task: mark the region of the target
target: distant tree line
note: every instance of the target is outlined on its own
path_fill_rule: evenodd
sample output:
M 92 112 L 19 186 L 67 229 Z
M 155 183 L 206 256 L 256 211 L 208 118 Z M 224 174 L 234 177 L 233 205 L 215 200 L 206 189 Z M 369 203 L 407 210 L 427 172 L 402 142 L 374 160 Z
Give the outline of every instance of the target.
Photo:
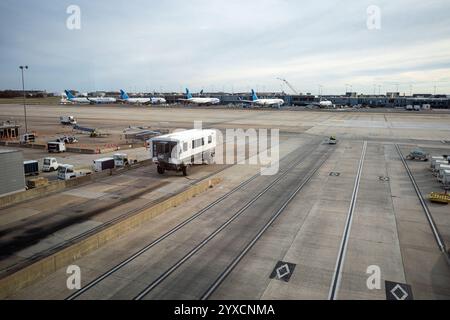
M 26 90 L 25 93 L 27 98 L 42 98 L 51 97 L 55 95 L 53 93 L 49 93 L 45 91 L 39 90 Z M 0 98 L 15 98 L 22 97 L 23 95 L 23 91 L 21 90 L 4 90 L 0 91 Z

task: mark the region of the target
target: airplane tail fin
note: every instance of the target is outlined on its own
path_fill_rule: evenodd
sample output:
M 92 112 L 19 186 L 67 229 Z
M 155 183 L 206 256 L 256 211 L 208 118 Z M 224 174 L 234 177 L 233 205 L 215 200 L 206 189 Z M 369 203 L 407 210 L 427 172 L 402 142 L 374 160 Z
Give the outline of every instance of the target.
M 186 97 L 187 99 L 191 99 L 192 98 L 192 94 L 190 92 L 188 88 L 186 88 Z
M 258 100 L 258 98 L 254 90 L 253 89 L 251 90 L 252 96 L 252 101 Z
M 123 100 L 125 100 L 129 98 L 128 94 L 124 91 L 125 90 L 120 89 L 120 98 Z
M 65 93 L 68 99 L 72 99 L 75 98 L 69 90 L 65 90 Z

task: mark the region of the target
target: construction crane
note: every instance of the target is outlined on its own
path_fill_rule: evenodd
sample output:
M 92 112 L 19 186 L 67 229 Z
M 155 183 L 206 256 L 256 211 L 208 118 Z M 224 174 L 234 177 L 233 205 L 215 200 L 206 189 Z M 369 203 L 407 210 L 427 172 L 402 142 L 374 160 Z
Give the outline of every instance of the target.
M 276 78 L 279 80 L 283 82 L 297 95 L 299 95 L 298 91 L 285 79 L 281 78 Z

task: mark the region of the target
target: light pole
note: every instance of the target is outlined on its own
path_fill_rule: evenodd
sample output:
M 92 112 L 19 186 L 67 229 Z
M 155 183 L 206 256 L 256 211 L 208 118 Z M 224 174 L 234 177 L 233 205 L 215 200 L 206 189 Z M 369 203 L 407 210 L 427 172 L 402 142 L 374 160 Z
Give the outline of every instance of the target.
M 18 67 L 21 69 L 22 80 L 23 98 L 24 113 L 25 121 L 25 133 L 27 133 L 28 132 L 27 125 L 26 105 L 26 96 L 24 86 L 24 69 L 28 69 L 28 67 L 27 65 L 23 66 L 22 65 Z

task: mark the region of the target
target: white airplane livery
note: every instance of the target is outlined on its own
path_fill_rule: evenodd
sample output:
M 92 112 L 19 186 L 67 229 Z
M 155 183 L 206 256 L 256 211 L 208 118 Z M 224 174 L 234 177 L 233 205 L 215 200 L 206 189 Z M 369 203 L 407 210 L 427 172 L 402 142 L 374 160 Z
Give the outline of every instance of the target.
M 70 91 L 66 90 L 65 89 L 65 93 L 68 101 L 72 103 L 81 104 L 90 104 L 91 102 L 88 98 L 84 97 L 77 97 L 73 96 L 73 95 Z
M 319 106 L 322 107 L 332 107 L 334 106 L 332 102 L 333 101 L 326 100 L 322 100 L 320 101 L 319 102 Z
M 127 93 L 123 90 L 121 88 L 120 93 L 120 99 L 125 102 L 131 104 L 161 104 L 166 103 L 166 99 L 159 97 L 153 97 L 147 98 L 149 97 L 130 98 Z
M 334 108 L 335 106 L 332 101 L 328 100 L 321 100 L 321 99 L 317 102 L 313 102 L 308 105 L 314 106 L 318 106 L 320 108 L 327 108 L 332 107 Z
M 258 98 L 254 90 L 253 89 L 251 90 L 252 96 L 252 100 L 241 100 L 241 101 L 261 106 L 275 106 L 279 108 L 280 108 L 280 106 L 284 104 L 284 100 L 279 98 L 262 99 Z
M 73 103 L 82 104 L 95 104 L 108 103 L 112 103 L 116 102 L 116 99 L 112 97 L 91 97 L 93 98 L 85 97 L 75 97 L 70 91 L 66 90 L 65 91 L 67 98 L 67 100 Z
M 188 88 L 186 88 L 186 98 L 184 99 L 179 99 L 179 101 L 183 101 L 188 103 L 199 104 L 218 104 L 220 103 L 220 99 L 219 98 L 199 97 L 193 97 Z
M 117 99 L 112 97 L 96 97 L 88 98 L 90 97 L 86 98 L 93 104 L 99 104 L 114 103 L 118 100 Z

